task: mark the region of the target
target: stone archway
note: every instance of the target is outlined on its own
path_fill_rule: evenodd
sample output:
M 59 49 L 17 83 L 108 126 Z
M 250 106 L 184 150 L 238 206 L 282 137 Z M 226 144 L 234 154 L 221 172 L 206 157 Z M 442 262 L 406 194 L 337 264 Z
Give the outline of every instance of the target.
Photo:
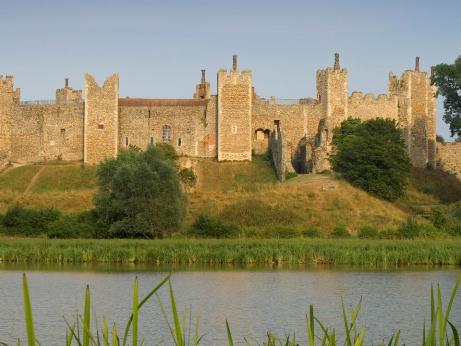
M 269 148 L 269 144 L 270 130 L 268 129 L 259 128 L 255 130 L 253 138 L 253 143 L 252 147 L 254 154 L 259 155 L 265 154 L 268 150 Z

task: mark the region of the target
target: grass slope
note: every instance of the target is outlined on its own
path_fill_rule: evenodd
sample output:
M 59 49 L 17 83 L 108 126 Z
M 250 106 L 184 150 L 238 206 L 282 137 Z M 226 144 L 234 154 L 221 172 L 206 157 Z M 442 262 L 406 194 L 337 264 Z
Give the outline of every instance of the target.
M 461 197 L 461 183 L 451 176 L 442 172 L 414 169 L 406 196 L 396 203 L 391 203 L 376 198 L 331 175 L 302 175 L 282 183 L 277 182 L 271 163 L 262 157 L 255 157 L 252 162 L 229 162 L 219 163 L 213 160 L 201 159 L 193 160 L 193 166 L 198 176 L 197 186 L 189 195 L 189 211 L 186 224 L 191 224 L 199 213 L 209 213 L 220 216 L 224 220 L 238 223 L 243 226 L 265 227 L 283 225 L 294 225 L 319 228 L 327 231 L 338 225 L 343 225 L 355 230 L 364 225 L 377 226 L 381 228 L 396 226 L 410 215 L 424 214 L 433 207 L 441 207 L 453 215 L 461 215 L 461 206 L 459 201 Z M 66 212 L 76 212 L 92 209 L 92 198 L 96 188 L 96 166 L 83 166 L 79 163 L 51 162 L 45 164 L 11 167 L 0 174 L 0 212 L 4 212 L 8 207 L 18 202 L 30 207 L 54 207 Z

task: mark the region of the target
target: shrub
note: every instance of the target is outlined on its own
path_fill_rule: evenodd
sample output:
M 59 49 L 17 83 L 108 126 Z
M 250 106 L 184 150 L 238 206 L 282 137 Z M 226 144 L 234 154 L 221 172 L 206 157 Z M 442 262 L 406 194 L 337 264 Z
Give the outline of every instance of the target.
M 195 174 L 191 168 L 184 168 L 180 170 L 178 174 L 180 180 L 186 187 L 191 188 L 195 186 L 196 184 L 197 179 Z
M 176 171 L 175 160 L 177 156 L 173 148 L 167 145 L 160 145 L 156 146 L 150 146 L 143 152 L 133 149 L 124 150 L 118 153 L 117 158 L 107 159 L 100 165 L 97 172 L 99 188 L 94 200 L 99 222 L 107 226 L 112 237 L 127 238 L 135 238 L 140 237 L 147 238 L 162 237 L 178 230 L 183 222 L 186 211 L 187 199 L 181 187 Z
M 440 208 L 433 208 L 431 212 L 430 219 L 430 220 L 434 226 L 435 227 L 439 229 L 443 229 L 445 227 L 447 223 L 447 219 L 445 215 Z
M 418 237 L 420 234 L 420 228 L 418 223 L 415 219 L 411 218 L 408 218 L 405 223 L 404 223 L 398 228 L 398 232 L 400 236 L 404 238 L 411 239 Z
M 377 118 L 363 122 L 357 119 L 349 119 L 343 122 L 340 127 L 334 130 L 333 143 L 336 147 L 336 151 L 331 157 L 332 167 L 334 171 L 341 173 L 343 177 L 353 185 L 379 197 L 390 200 L 395 200 L 403 195 L 406 182 L 410 172 L 411 165 L 400 132 L 395 121 Z
M 2 220 L 6 232 L 15 234 L 30 235 L 36 235 L 46 233 L 47 227 L 50 223 L 58 219 L 60 215 L 59 211 L 53 208 L 39 209 L 24 208 L 24 207 L 18 204 L 8 209 Z
M 321 233 L 319 229 L 315 228 L 308 228 L 304 230 L 303 229 L 302 234 L 303 236 L 309 238 L 319 238 L 321 235 Z
M 97 222 L 97 218 L 94 212 L 85 212 L 78 214 L 74 214 L 64 215 L 49 224 L 47 228 L 47 233 L 49 238 L 61 238 L 65 239 L 72 238 L 104 238 L 108 236 L 107 229 Z
M 200 214 L 189 231 L 189 234 L 202 237 L 225 238 L 233 237 L 237 235 L 239 231 L 239 227 L 233 224 L 225 223 L 214 217 L 210 215 L 206 214 Z
M 358 232 L 358 237 L 361 238 L 372 238 L 374 239 L 379 237 L 379 231 L 375 228 L 371 226 L 367 226 L 367 225 L 361 227 Z
M 330 236 L 334 238 L 350 238 L 351 236 L 349 232 L 345 226 L 337 226 L 331 231 Z
M 393 239 L 400 238 L 400 234 L 397 228 L 387 228 L 382 230 L 381 230 L 378 235 L 380 239 Z

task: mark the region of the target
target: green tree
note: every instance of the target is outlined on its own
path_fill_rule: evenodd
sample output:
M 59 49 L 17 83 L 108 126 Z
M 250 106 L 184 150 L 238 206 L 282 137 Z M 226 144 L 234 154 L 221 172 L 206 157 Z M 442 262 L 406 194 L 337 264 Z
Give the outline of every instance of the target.
M 149 146 L 144 152 L 133 148 L 121 151 L 116 158 L 106 159 L 100 166 L 97 173 L 99 188 L 94 200 L 99 221 L 109 227 L 109 234 L 114 237 L 122 237 L 127 238 L 144 237 L 149 238 L 165 236 L 179 229 L 184 219 L 187 203 L 186 196 L 182 190 L 176 171 L 176 155 L 173 148 L 169 146 Z
M 399 130 L 396 125 L 395 121 L 377 118 L 363 122 L 356 119 L 349 119 L 344 121 L 339 128 L 335 129 L 332 142 L 335 146 L 335 152 L 330 158 L 333 170 L 339 173 L 353 185 L 384 199 L 394 200 L 403 195 L 406 182 L 410 172 L 411 165 Z
M 456 136 L 461 137 L 461 56 L 459 56 L 453 64 L 439 64 L 434 67 L 431 79 L 433 83 L 437 86 L 437 95 L 442 95 L 444 98 L 444 106 L 445 112 L 443 116 L 444 121 L 449 125 L 452 136 Z

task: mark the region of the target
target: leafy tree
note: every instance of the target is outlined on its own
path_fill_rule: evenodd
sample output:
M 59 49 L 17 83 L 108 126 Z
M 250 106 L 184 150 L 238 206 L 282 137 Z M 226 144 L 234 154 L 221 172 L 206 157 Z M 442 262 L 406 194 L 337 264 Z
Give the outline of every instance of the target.
M 99 188 L 94 200 L 98 217 L 100 222 L 109 226 L 109 234 L 115 237 L 125 237 L 129 238 L 142 237 L 151 238 L 164 236 L 179 229 L 185 216 L 187 201 L 178 179 L 175 163 L 177 156 L 170 146 L 150 146 L 144 151 L 140 151 L 135 148 L 131 148 L 121 151 L 116 158 L 107 159 L 100 166 L 97 173 Z
M 432 81 L 438 88 L 437 95 L 441 95 L 445 98 L 444 103 L 445 113 L 443 116 L 444 121 L 449 125 L 452 136 L 456 135 L 461 138 L 461 56 L 459 56 L 453 64 L 438 64 L 433 68 Z
M 352 184 L 379 197 L 393 201 L 403 195 L 406 182 L 410 172 L 411 165 L 399 130 L 396 125 L 395 121 L 377 118 L 363 122 L 357 119 L 349 119 L 344 121 L 339 128 L 335 129 L 332 142 L 335 146 L 335 152 L 331 157 L 332 168 Z

